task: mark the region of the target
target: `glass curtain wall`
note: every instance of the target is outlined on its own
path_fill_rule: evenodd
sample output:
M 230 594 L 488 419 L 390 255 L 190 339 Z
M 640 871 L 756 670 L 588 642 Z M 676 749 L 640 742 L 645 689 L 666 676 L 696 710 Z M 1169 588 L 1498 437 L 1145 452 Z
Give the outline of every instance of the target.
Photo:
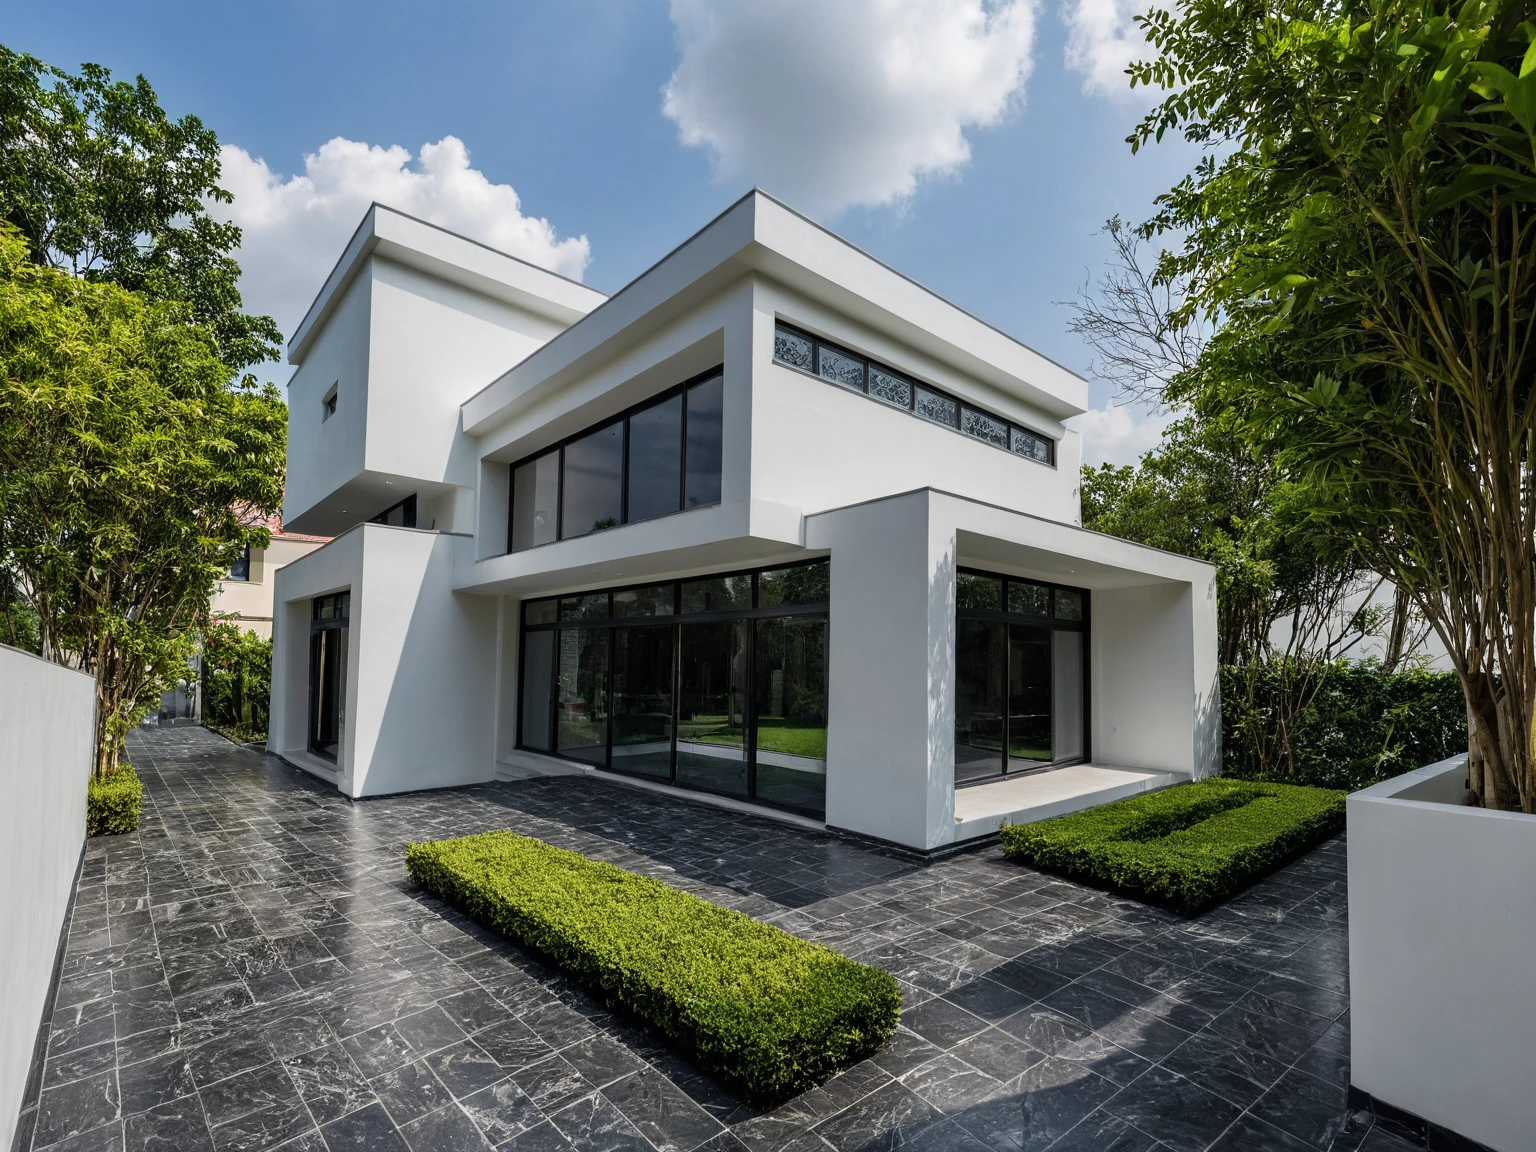
M 963 570 L 957 576 L 955 782 L 966 783 L 1075 762 L 1087 756 L 1085 643 L 1088 599 L 1085 591 Z
M 824 560 L 767 570 L 533 602 L 524 605 L 519 747 L 560 755 L 642 777 L 817 815 L 825 808 L 828 561 Z
M 517 551 L 721 501 L 723 378 L 718 368 L 534 456 L 512 465 L 507 550 Z

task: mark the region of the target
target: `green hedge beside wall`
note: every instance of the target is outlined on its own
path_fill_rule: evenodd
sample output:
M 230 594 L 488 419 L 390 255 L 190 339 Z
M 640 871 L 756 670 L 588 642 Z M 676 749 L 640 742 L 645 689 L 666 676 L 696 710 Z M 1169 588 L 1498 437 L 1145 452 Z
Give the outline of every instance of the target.
M 123 762 L 115 771 L 102 780 L 91 779 L 88 786 L 87 809 L 87 836 L 114 835 L 135 831 L 139 823 L 142 794 L 142 784 L 134 768 Z
M 758 1104 L 771 1104 L 810 1087 L 880 1049 L 897 1023 L 900 1001 L 899 987 L 889 974 L 653 879 L 508 831 L 409 845 L 405 860 L 413 880 L 493 929 L 540 952 L 616 1008 L 647 1022 L 733 1091 Z
M 1223 773 L 1232 778 L 1267 779 L 1351 791 L 1466 751 L 1466 715 L 1462 689 L 1455 673 L 1412 669 L 1386 673 L 1376 661 L 1340 662 L 1326 667 L 1320 689 L 1308 706 L 1293 718 L 1288 735 L 1295 772 L 1278 772 L 1267 766 L 1260 750 L 1268 748 L 1270 765 L 1278 762 L 1278 717 L 1286 677 L 1279 664 L 1222 668 Z
M 238 742 L 266 739 L 271 681 L 272 642 L 227 620 L 213 625 L 204 636 L 202 658 L 203 719 L 205 723 Z
M 1059 818 L 1002 828 L 1002 842 L 1006 856 L 1189 915 L 1207 910 L 1344 827 L 1344 793 L 1325 789 L 1210 778 L 1115 802 Z

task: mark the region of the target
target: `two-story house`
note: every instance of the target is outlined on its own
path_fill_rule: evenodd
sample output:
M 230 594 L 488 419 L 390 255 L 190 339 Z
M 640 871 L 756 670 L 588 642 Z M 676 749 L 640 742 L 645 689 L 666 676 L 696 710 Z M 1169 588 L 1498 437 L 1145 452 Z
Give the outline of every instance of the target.
M 336 539 L 278 572 L 270 749 L 355 797 L 556 773 L 582 773 L 808 822 L 929 853 L 995 831 L 1003 821 L 1038 818 L 1219 770 L 1214 570 L 1210 566 L 1078 528 L 1080 439 L 1062 423 L 1087 405 L 1085 381 L 755 190 L 611 297 L 379 205 L 370 210 L 293 338 L 286 527 Z

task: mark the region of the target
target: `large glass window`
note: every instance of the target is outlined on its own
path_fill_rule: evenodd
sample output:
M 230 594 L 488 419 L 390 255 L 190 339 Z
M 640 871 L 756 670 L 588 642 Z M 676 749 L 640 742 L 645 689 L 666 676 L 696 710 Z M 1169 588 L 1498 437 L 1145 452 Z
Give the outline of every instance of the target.
M 312 602 L 311 645 L 310 651 L 309 750 L 325 758 L 338 761 L 345 736 L 345 718 L 349 637 L 350 592 L 343 592 L 316 598 Z
M 827 726 L 827 623 L 830 565 L 823 560 L 771 569 L 530 601 L 523 605 L 520 745 L 627 773 L 818 815 L 824 812 Z
M 1055 464 L 1055 442 L 1048 437 L 966 404 L 935 388 L 915 383 L 899 372 L 812 335 L 776 324 L 773 359 L 779 364 L 820 377 L 838 385 L 906 410 L 921 418 L 958 431 L 1000 449 L 1050 466 Z
M 608 693 L 607 674 L 609 633 L 608 629 L 575 627 L 563 629 L 558 633 L 558 704 L 557 749 L 563 755 L 598 765 L 606 764 L 608 736 Z
M 680 626 L 680 676 L 679 691 L 677 779 L 678 783 L 735 796 L 749 796 L 748 767 L 745 739 L 746 711 L 746 620 L 685 624 Z
M 511 528 L 511 550 L 519 550 L 554 541 L 558 537 L 559 451 L 555 450 L 520 465 L 513 470 Z
M 754 667 L 754 717 L 756 788 L 758 797 L 788 808 L 824 811 L 827 738 L 826 641 L 827 621 L 819 617 L 781 617 L 755 620 Z
M 612 764 L 615 770 L 664 779 L 670 778 L 672 740 L 673 628 L 652 626 L 614 628 L 613 711 L 613 745 Z
M 691 386 L 687 391 L 686 509 L 718 503 L 721 498 L 722 452 L 723 377 L 717 376 Z
M 679 511 L 681 497 L 683 394 L 675 394 L 630 416 L 627 474 L 628 480 L 627 521 L 632 522 Z
M 958 784 L 1079 761 L 1087 755 L 1085 661 L 1088 597 L 1085 591 L 986 573 L 957 572 L 955 777 Z
M 567 444 L 563 451 L 561 536 L 569 538 L 614 527 L 620 524 L 622 513 L 623 422 L 615 422 Z
M 508 546 L 510 552 L 719 502 L 721 496 L 723 377 L 718 371 L 674 389 L 597 428 L 587 430 L 537 456 L 511 465 Z

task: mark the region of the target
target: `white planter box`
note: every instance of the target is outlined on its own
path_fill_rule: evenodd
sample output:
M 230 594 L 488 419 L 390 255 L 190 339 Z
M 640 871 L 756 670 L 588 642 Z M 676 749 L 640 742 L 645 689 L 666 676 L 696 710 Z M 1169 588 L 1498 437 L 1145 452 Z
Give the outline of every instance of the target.
M 1536 1001 L 1532 995 L 1532 966 L 1536 953 L 1536 816 L 1464 807 L 1466 771 L 1464 755 L 1409 773 L 1350 795 L 1347 802 L 1353 1086 L 1381 1100 L 1503 1152 L 1525 1152 L 1536 1147 Z

